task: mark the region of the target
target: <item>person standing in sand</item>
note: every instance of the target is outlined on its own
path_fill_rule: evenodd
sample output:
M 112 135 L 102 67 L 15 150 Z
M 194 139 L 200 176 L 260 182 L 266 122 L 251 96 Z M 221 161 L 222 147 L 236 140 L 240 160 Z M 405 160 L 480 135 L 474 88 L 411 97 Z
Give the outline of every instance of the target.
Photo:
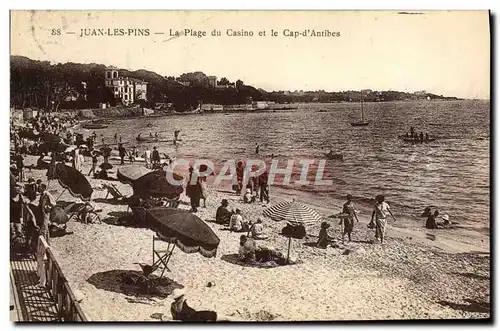
M 387 222 L 387 216 L 390 214 L 395 222 L 396 220 L 390 209 L 390 207 L 385 201 L 385 195 L 379 195 L 375 198 L 377 202 L 374 207 L 371 218 L 371 223 L 375 222 L 375 238 L 381 242 L 382 244 L 385 237 L 385 233 Z
M 145 162 L 146 168 L 150 168 L 151 160 L 151 151 L 148 146 L 146 149 L 145 154 Z
M 353 230 L 354 224 L 354 219 L 356 219 L 358 223 L 359 221 L 356 214 L 356 213 L 352 200 L 352 195 L 348 194 L 346 198 L 348 200 L 344 203 L 342 212 L 343 214 L 347 214 L 350 216 L 346 217 L 342 217 L 344 218 L 339 222 L 343 223 L 343 228 L 342 239 L 343 241 L 345 236 L 347 233 L 349 241 L 351 241 L 351 234 Z
M 56 205 L 56 201 L 50 193 L 49 193 L 45 184 L 41 184 L 41 188 L 42 192 L 39 202 L 39 206 L 41 213 L 43 216 L 43 222 L 40 228 L 40 234 L 44 237 L 48 244 L 50 244 L 50 235 L 49 231 L 50 215 L 52 208 Z

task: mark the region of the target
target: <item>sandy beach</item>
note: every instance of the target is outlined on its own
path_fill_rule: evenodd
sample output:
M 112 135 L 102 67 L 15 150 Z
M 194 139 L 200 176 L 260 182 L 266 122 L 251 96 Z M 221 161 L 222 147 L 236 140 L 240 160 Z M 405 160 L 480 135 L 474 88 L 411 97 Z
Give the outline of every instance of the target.
M 318 249 L 307 245 L 316 241 L 320 224 L 307 228 L 308 236 L 302 240 L 292 240 L 291 256 L 299 264 L 269 268 L 259 268 L 238 265 L 232 262 L 231 255 L 237 253 L 239 234 L 223 230 L 223 226 L 207 222 L 220 239 L 217 256 L 209 259 L 197 254 L 187 254 L 176 248 L 169 264 L 171 271 L 164 275 L 185 287 L 189 304 L 196 309 L 210 309 L 239 320 L 252 321 L 422 319 L 489 318 L 490 274 L 489 237 L 472 237 L 469 231 L 463 229 L 445 230 L 429 230 L 390 225 L 384 245 L 369 243 L 375 234 L 367 228 L 371 206 L 356 205 L 361 212 L 360 222 L 355 224 L 352 240 L 337 248 Z M 107 218 L 127 211 L 127 204 L 118 204 L 105 199 L 106 191 L 94 190 L 93 203 L 100 212 L 102 223 L 87 224 L 71 221 L 67 228 L 75 234 L 52 239 L 52 247 L 72 287 L 83 294 L 82 308 L 92 321 L 155 321 L 151 314 L 162 312 L 164 321 L 171 319 L 169 298 L 141 303 L 130 303 L 126 294 L 104 289 L 106 284 L 96 287 L 87 280 L 96 273 L 114 270 L 141 270 L 137 263 L 152 263 L 152 238 L 154 234 L 152 230 L 105 224 Z M 197 214 L 202 220 L 213 220 L 221 199 L 226 197 L 230 202 L 230 208 L 240 208 L 245 218 L 255 221 L 266 206 L 258 203 L 244 205 L 238 196 L 224 188 L 209 187 L 208 208 L 200 208 Z M 278 234 L 285 224 L 266 219 L 264 223 L 269 239 L 258 243 L 286 253 L 287 239 Z M 293 197 L 308 204 L 326 216 L 339 212 L 343 201 L 321 200 L 307 201 L 306 195 Z M 278 189 L 271 188 L 271 204 L 291 198 Z M 46 180 L 44 170 L 27 171 L 27 177 Z M 131 186 L 115 181 L 116 186 L 126 196 L 133 194 Z M 55 181 L 51 181 L 49 189 L 56 198 L 62 191 L 62 187 Z M 332 218 L 330 235 L 340 238 L 340 226 Z M 77 201 L 67 191 L 60 196 L 59 201 Z M 183 193 L 180 208 L 189 209 L 187 197 Z M 104 182 L 87 177 L 94 188 L 98 187 Z M 25 165 L 35 163 L 36 157 L 26 157 Z M 404 216 L 395 211 L 399 223 L 404 223 Z M 87 158 L 83 172 L 87 173 L 90 165 Z M 208 287 L 208 282 L 213 282 L 216 286 Z

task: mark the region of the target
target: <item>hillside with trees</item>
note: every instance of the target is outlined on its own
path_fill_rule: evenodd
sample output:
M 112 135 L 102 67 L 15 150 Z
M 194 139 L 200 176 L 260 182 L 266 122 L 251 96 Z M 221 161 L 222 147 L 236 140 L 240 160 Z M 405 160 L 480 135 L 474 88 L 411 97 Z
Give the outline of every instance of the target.
M 286 91 L 270 92 L 247 85 L 242 81 L 231 82 L 223 76 L 217 83 L 217 88 L 208 84 L 209 78 L 202 72 L 185 73 L 177 77 L 169 76 L 165 77 L 153 72 L 145 70 L 130 71 L 121 69 L 120 76 L 135 78 L 148 82 L 147 97 L 148 101 L 145 106 L 153 108 L 155 103 L 170 103 L 178 111 L 195 109 L 201 103 L 208 103 L 228 105 L 233 104 L 244 104 L 254 101 L 273 101 L 279 103 L 314 102 L 356 102 L 361 100 L 379 102 L 401 100 L 412 100 L 428 98 L 450 100 L 455 98 L 449 98 L 432 94 L 419 95 L 394 91 L 370 91 L 366 93 L 359 91 L 328 92 L 322 91 L 290 92 Z M 102 102 L 114 106 L 120 103 L 106 86 L 104 80 L 105 66 L 100 64 L 82 64 L 76 63 L 52 64 L 47 61 L 38 61 L 20 56 L 10 56 L 10 87 L 11 107 L 18 108 L 34 108 L 55 111 L 62 109 L 72 109 L 95 108 Z

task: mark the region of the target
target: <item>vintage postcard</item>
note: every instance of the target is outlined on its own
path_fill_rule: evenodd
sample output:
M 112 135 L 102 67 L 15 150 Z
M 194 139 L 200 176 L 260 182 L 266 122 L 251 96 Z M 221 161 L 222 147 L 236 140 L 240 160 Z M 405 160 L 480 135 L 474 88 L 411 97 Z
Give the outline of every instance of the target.
M 240 321 L 255 322 L 300 321 L 474 320 L 490 321 L 490 12 L 481 11 L 14 11 L 10 12 L 10 256 L 11 320 L 21 322 L 84 321 Z

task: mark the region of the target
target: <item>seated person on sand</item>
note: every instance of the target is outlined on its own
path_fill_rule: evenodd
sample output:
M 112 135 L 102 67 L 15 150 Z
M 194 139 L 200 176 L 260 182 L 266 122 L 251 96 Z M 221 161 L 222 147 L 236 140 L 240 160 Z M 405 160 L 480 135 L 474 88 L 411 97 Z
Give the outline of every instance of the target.
M 221 206 L 219 206 L 216 212 L 216 216 L 215 221 L 218 224 L 222 224 L 226 225 L 229 224 L 232 215 L 233 215 L 227 208 L 229 204 L 227 199 L 222 199 Z
M 36 169 L 47 169 L 49 168 L 49 164 L 47 162 L 43 161 L 44 155 L 42 152 L 37 160 Z
M 198 311 L 190 307 L 187 303 L 185 296 L 185 289 L 174 289 L 172 295 L 173 301 L 171 305 L 171 314 L 173 320 L 184 321 L 230 321 L 236 319 L 219 314 L 214 311 L 206 310 L 202 310 Z
M 256 240 L 263 240 L 268 238 L 268 236 L 264 234 L 264 228 L 262 223 L 262 219 L 259 217 L 256 222 L 252 225 L 250 230 L 251 232 L 252 238 Z
M 430 215 L 427 219 L 425 227 L 428 229 L 437 229 L 439 228 L 437 224 L 436 219 L 438 217 L 439 213 L 440 212 L 436 210 L 434 213 L 435 214 Z
M 108 180 L 109 178 L 106 170 L 105 169 L 101 169 L 98 173 L 95 174 L 94 178 L 99 179 Z
M 159 291 L 152 284 L 152 279 L 151 277 L 154 270 L 152 266 L 148 265 L 141 265 L 142 270 L 142 274 L 137 272 L 133 272 L 132 274 L 125 277 L 124 282 L 129 285 L 137 286 L 139 290 L 139 293 L 144 294 L 153 294 Z
M 240 238 L 239 246 L 238 255 L 239 260 L 243 262 L 251 262 L 249 263 L 255 262 L 256 258 L 256 257 L 255 253 L 257 248 L 255 240 L 249 238 L 248 239 L 246 235 L 242 235 Z
M 286 265 L 287 261 L 285 257 L 282 253 L 278 251 L 273 248 L 260 246 L 256 249 L 255 254 L 255 258 L 257 262 L 262 263 L 273 261 L 277 264 L 280 265 Z M 295 263 L 291 260 L 290 258 L 290 262 Z
M 329 245 L 333 244 L 335 240 L 334 238 L 328 235 L 327 230 L 330 226 L 330 224 L 326 222 L 321 223 L 321 228 L 319 233 L 318 240 L 316 246 L 319 248 L 325 248 Z
M 252 195 L 251 190 L 252 189 L 248 188 L 247 187 L 246 192 L 243 197 L 244 204 L 245 203 L 251 203 L 255 202 L 255 196 Z
M 238 232 L 247 232 L 249 231 L 249 227 L 247 222 L 242 217 L 240 209 L 236 209 L 236 213 L 231 216 L 229 227 L 231 231 Z

